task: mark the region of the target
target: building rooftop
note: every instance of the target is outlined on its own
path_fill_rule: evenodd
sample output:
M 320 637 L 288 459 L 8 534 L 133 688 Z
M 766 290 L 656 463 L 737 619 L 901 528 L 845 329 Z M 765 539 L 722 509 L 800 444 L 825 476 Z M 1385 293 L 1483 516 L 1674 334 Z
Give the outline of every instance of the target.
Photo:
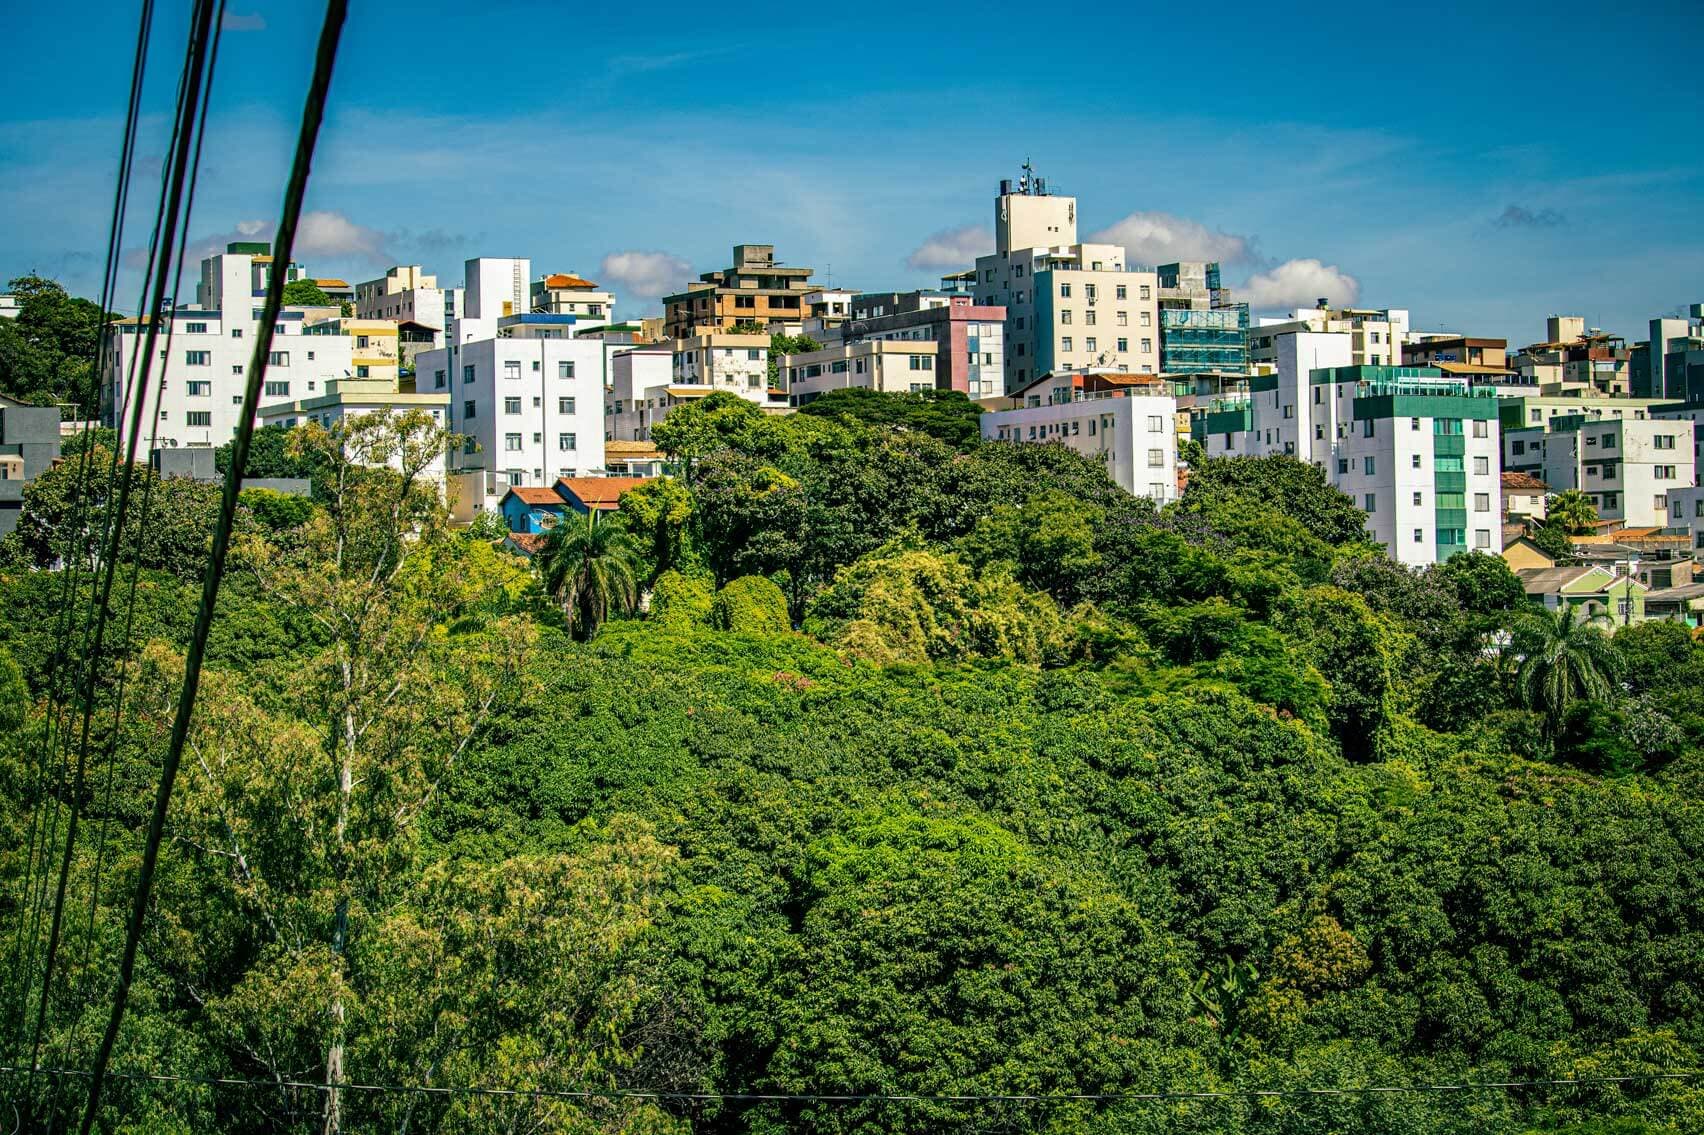
M 544 276 L 542 282 L 545 288 L 556 290 L 568 289 L 575 290 L 595 290 L 600 286 L 595 283 L 573 274 L 559 273 Z
M 543 487 L 531 487 L 517 486 L 511 488 L 506 496 L 512 495 L 525 504 L 534 505 L 552 505 L 560 507 L 565 503 L 561 495 L 551 488 Z
M 1520 472 L 1503 472 L 1501 476 L 1502 487 L 1506 490 L 1511 490 L 1533 492 L 1548 492 L 1549 486 L 1543 480 L 1528 473 Z
M 606 457 L 614 456 L 625 457 L 643 457 L 660 456 L 660 451 L 653 442 L 632 440 L 608 440 L 604 445 Z
M 563 499 L 577 500 L 588 508 L 599 511 L 611 511 L 619 507 L 620 496 L 627 491 L 657 479 L 648 477 L 577 477 L 573 478 L 560 478 L 556 481 L 555 490 Z

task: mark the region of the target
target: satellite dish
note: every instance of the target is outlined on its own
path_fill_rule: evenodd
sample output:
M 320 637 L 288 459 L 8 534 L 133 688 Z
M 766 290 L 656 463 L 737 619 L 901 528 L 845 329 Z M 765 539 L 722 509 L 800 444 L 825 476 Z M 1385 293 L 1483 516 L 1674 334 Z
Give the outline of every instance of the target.
M 556 527 L 560 520 L 559 516 L 553 513 L 544 513 L 539 517 L 539 521 L 540 528 L 546 531 L 550 531 Z

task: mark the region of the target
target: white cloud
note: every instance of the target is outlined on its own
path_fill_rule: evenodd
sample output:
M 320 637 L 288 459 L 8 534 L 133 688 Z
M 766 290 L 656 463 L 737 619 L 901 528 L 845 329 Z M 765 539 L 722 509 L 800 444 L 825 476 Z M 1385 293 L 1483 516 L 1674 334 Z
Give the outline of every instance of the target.
M 264 31 L 267 25 L 263 15 L 258 12 L 245 14 L 227 10 L 221 21 L 221 27 L 222 31 L 235 32 Z
M 1287 261 L 1267 271 L 1256 273 L 1236 291 L 1236 299 L 1248 302 L 1255 310 L 1283 310 L 1312 306 L 1322 296 L 1334 305 L 1352 305 L 1359 297 L 1359 282 L 1336 266 L 1323 264 L 1319 259 L 1305 258 Z
M 1211 230 L 1199 222 L 1167 213 L 1137 211 L 1089 237 L 1092 242 L 1116 244 L 1125 247 L 1128 263 L 1152 265 L 1184 261 L 1216 261 L 1224 264 L 1250 262 L 1258 259 L 1252 238 L 1243 235 Z
M 664 251 L 625 250 L 606 255 L 600 264 L 600 272 L 605 281 L 613 283 L 628 295 L 638 299 L 655 299 L 675 291 L 684 285 L 691 273 L 690 262 Z
M 944 269 L 961 270 L 972 266 L 978 256 L 991 254 L 994 250 L 994 239 L 991 230 L 972 225 L 934 234 L 908 256 L 906 263 L 908 267 L 918 270 L 933 270 Z
M 357 224 L 341 213 L 329 211 L 314 211 L 301 214 L 292 252 L 294 259 L 304 262 L 315 257 L 334 260 L 351 259 L 375 262 L 388 260 L 388 235 L 378 230 Z

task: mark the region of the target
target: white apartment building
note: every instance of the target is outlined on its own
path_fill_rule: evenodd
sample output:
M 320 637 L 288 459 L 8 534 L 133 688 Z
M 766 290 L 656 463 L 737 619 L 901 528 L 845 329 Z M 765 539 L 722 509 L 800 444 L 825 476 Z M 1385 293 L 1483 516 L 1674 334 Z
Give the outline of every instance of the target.
M 1278 364 L 1279 341 L 1283 336 L 1296 333 L 1343 333 L 1349 336 L 1350 361 L 1342 365 L 1401 366 L 1403 357 L 1402 345 L 1409 340 L 1409 311 L 1402 309 L 1330 309 L 1322 299 L 1320 308 L 1294 311 L 1289 317 L 1256 317 L 1249 329 L 1249 353 L 1251 370 L 1255 373 L 1271 373 Z
M 1553 493 L 1582 490 L 1597 508 L 1600 519 L 1618 521 L 1628 527 L 1661 527 L 1669 522 L 1669 494 L 1695 484 L 1695 458 L 1691 423 L 1674 420 L 1629 420 L 1589 421 L 1578 418 L 1548 422 L 1548 429 L 1530 427 L 1509 431 L 1504 440 L 1504 467 L 1506 471 L 1531 473 L 1544 481 Z
M 227 252 L 204 258 L 201 262 L 194 306 L 205 311 L 215 311 L 233 315 L 239 314 L 244 306 L 254 309 L 256 318 L 275 267 L 269 244 L 262 242 L 234 242 L 227 245 Z M 285 283 L 307 278 L 301 264 L 291 263 L 285 267 Z M 342 313 L 334 307 L 329 310 L 331 317 Z
M 1385 545 L 1391 557 L 1410 566 L 1442 562 L 1462 550 L 1501 551 L 1502 492 L 1499 459 L 1498 401 L 1493 390 L 1477 390 L 1432 368 L 1355 366 L 1340 361 L 1353 351 L 1347 332 L 1292 331 L 1277 338 L 1274 362 L 1276 373 L 1251 377 L 1249 398 L 1236 409 L 1207 415 L 1204 439 L 1210 454 L 1288 455 L 1315 465 L 1366 513 L 1369 536 Z
M 673 367 L 673 351 L 666 346 L 632 347 L 615 355 L 612 361 L 610 382 L 605 392 L 605 440 L 649 441 L 651 427 L 665 416 L 673 404 L 669 391 Z
M 260 328 L 246 297 L 230 296 L 231 313 L 182 307 L 159 317 L 150 348 L 150 318 L 130 318 L 111 324 L 99 416 L 103 425 L 126 430 L 132 414 L 130 395 L 140 351 L 154 350 L 143 442 L 148 448 L 214 448 L 231 440 L 238 425 L 252 351 Z M 304 309 L 284 309 L 275 325 L 262 386 L 260 408 L 324 393 L 330 381 L 353 376 L 352 339 L 346 335 L 309 334 Z
M 1666 528 L 1671 532 L 1688 534 L 1690 538 L 1689 546 L 1695 551 L 1704 551 L 1704 488 L 1695 486 L 1673 490 L 1669 494 L 1669 517 Z
M 1176 398 L 1163 394 L 1135 393 L 1110 397 L 1094 397 L 984 413 L 980 421 L 984 439 L 1029 444 L 1057 443 L 1103 461 L 1112 480 L 1129 493 L 1148 497 L 1161 505 L 1177 498 Z
M 892 393 L 912 393 L 939 388 L 947 370 L 938 364 L 942 344 L 932 340 L 868 339 L 830 346 L 814 352 L 782 356 L 779 369 L 787 391 L 789 406 L 804 406 L 824 392 L 835 389 L 859 387 Z
M 754 401 L 767 401 L 769 336 L 765 334 L 740 334 L 718 331 L 702 331 L 669 341 L 672 358 L 671 382 L 678 385 L 701 385 L 733 391 Z
M 423 353 L 417 360 L 416 389 L 449 395 L 450 428 L 467 439 L 460 450 L 450 455 L 449 470 L 465 500 L 461 507 L 474 513 L 495 509 L 509 486 L 550 486 L 557 478 L 595 474 L 603 469 L 605 346 L 597 340 L 491 337 Z
M 1152 270 L 1129 270 L 1122 246 L 1078 243 L 1075 198 L 1047 194 L 1045 182 L 1027 175 L 1016 186 L 1004 180 L 995 204 L 996 253 L 976 259 L 975 302 L 1005 307 L 1005 393 L 1015 392 L 1040 376 L 1065 370 L 1104 367 L 1136 373 L 1159 373 L 1158 277 Z
M 448 420 L 449 396 L 444 394 L 398 392 L 393 381 L 369 379 L 333 379 L 324 384 L 324 392 L 275 404 L 261 410 L 257 418 L 262 426 L 280 425 L 291 429 L 312 421 L 328 429 L 345 419 L 379 413 L 398 415 L 414 410 L 425 412 L 440 426 Z M 442 485 L 445 470 L 444 455 L 440 455 L 423 470 L 424 477 Z M 400 468 L 400 462 L 394 455 L 389 462 L 393 468 Z
M 355 315 L 364 319 L 387 319 L 402 323 L 415 323 L 434 332 L 429 347 L 443 347 L 450 320 L 455 318 L 462 305 L 462 288 L 439 288 L 435 277 L 418 265 L 390 267 L 383 278 L 357 283 L 355 290 Z
M 527 313 L 531 310 L 530 285 L 531 261 L 526 258 L 474 258 L 464 262 L 464 283 L 459 314 L 448 320 L 449 344 L 462 344 L 497 337 L 499 320 Z
M 575 316 L 577 328 L 584 329 L 616 322 L 614 296 L 594 283 L 574 273 L 556 273 L 544 276 L 531 284 L 530 311 L 537 313 Z

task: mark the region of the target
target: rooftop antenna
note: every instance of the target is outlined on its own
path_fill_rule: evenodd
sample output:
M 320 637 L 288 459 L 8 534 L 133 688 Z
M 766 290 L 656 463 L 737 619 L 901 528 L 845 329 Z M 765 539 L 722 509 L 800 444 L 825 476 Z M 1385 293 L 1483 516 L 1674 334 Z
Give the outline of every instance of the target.
M 1033 176 L 1033 167 L 1030 159 L 1026 156 L 1026 160 L 1021 168 L 1023 173 L 1020 179 L 1020 191 L 1025 194 L 1029 194 Z

